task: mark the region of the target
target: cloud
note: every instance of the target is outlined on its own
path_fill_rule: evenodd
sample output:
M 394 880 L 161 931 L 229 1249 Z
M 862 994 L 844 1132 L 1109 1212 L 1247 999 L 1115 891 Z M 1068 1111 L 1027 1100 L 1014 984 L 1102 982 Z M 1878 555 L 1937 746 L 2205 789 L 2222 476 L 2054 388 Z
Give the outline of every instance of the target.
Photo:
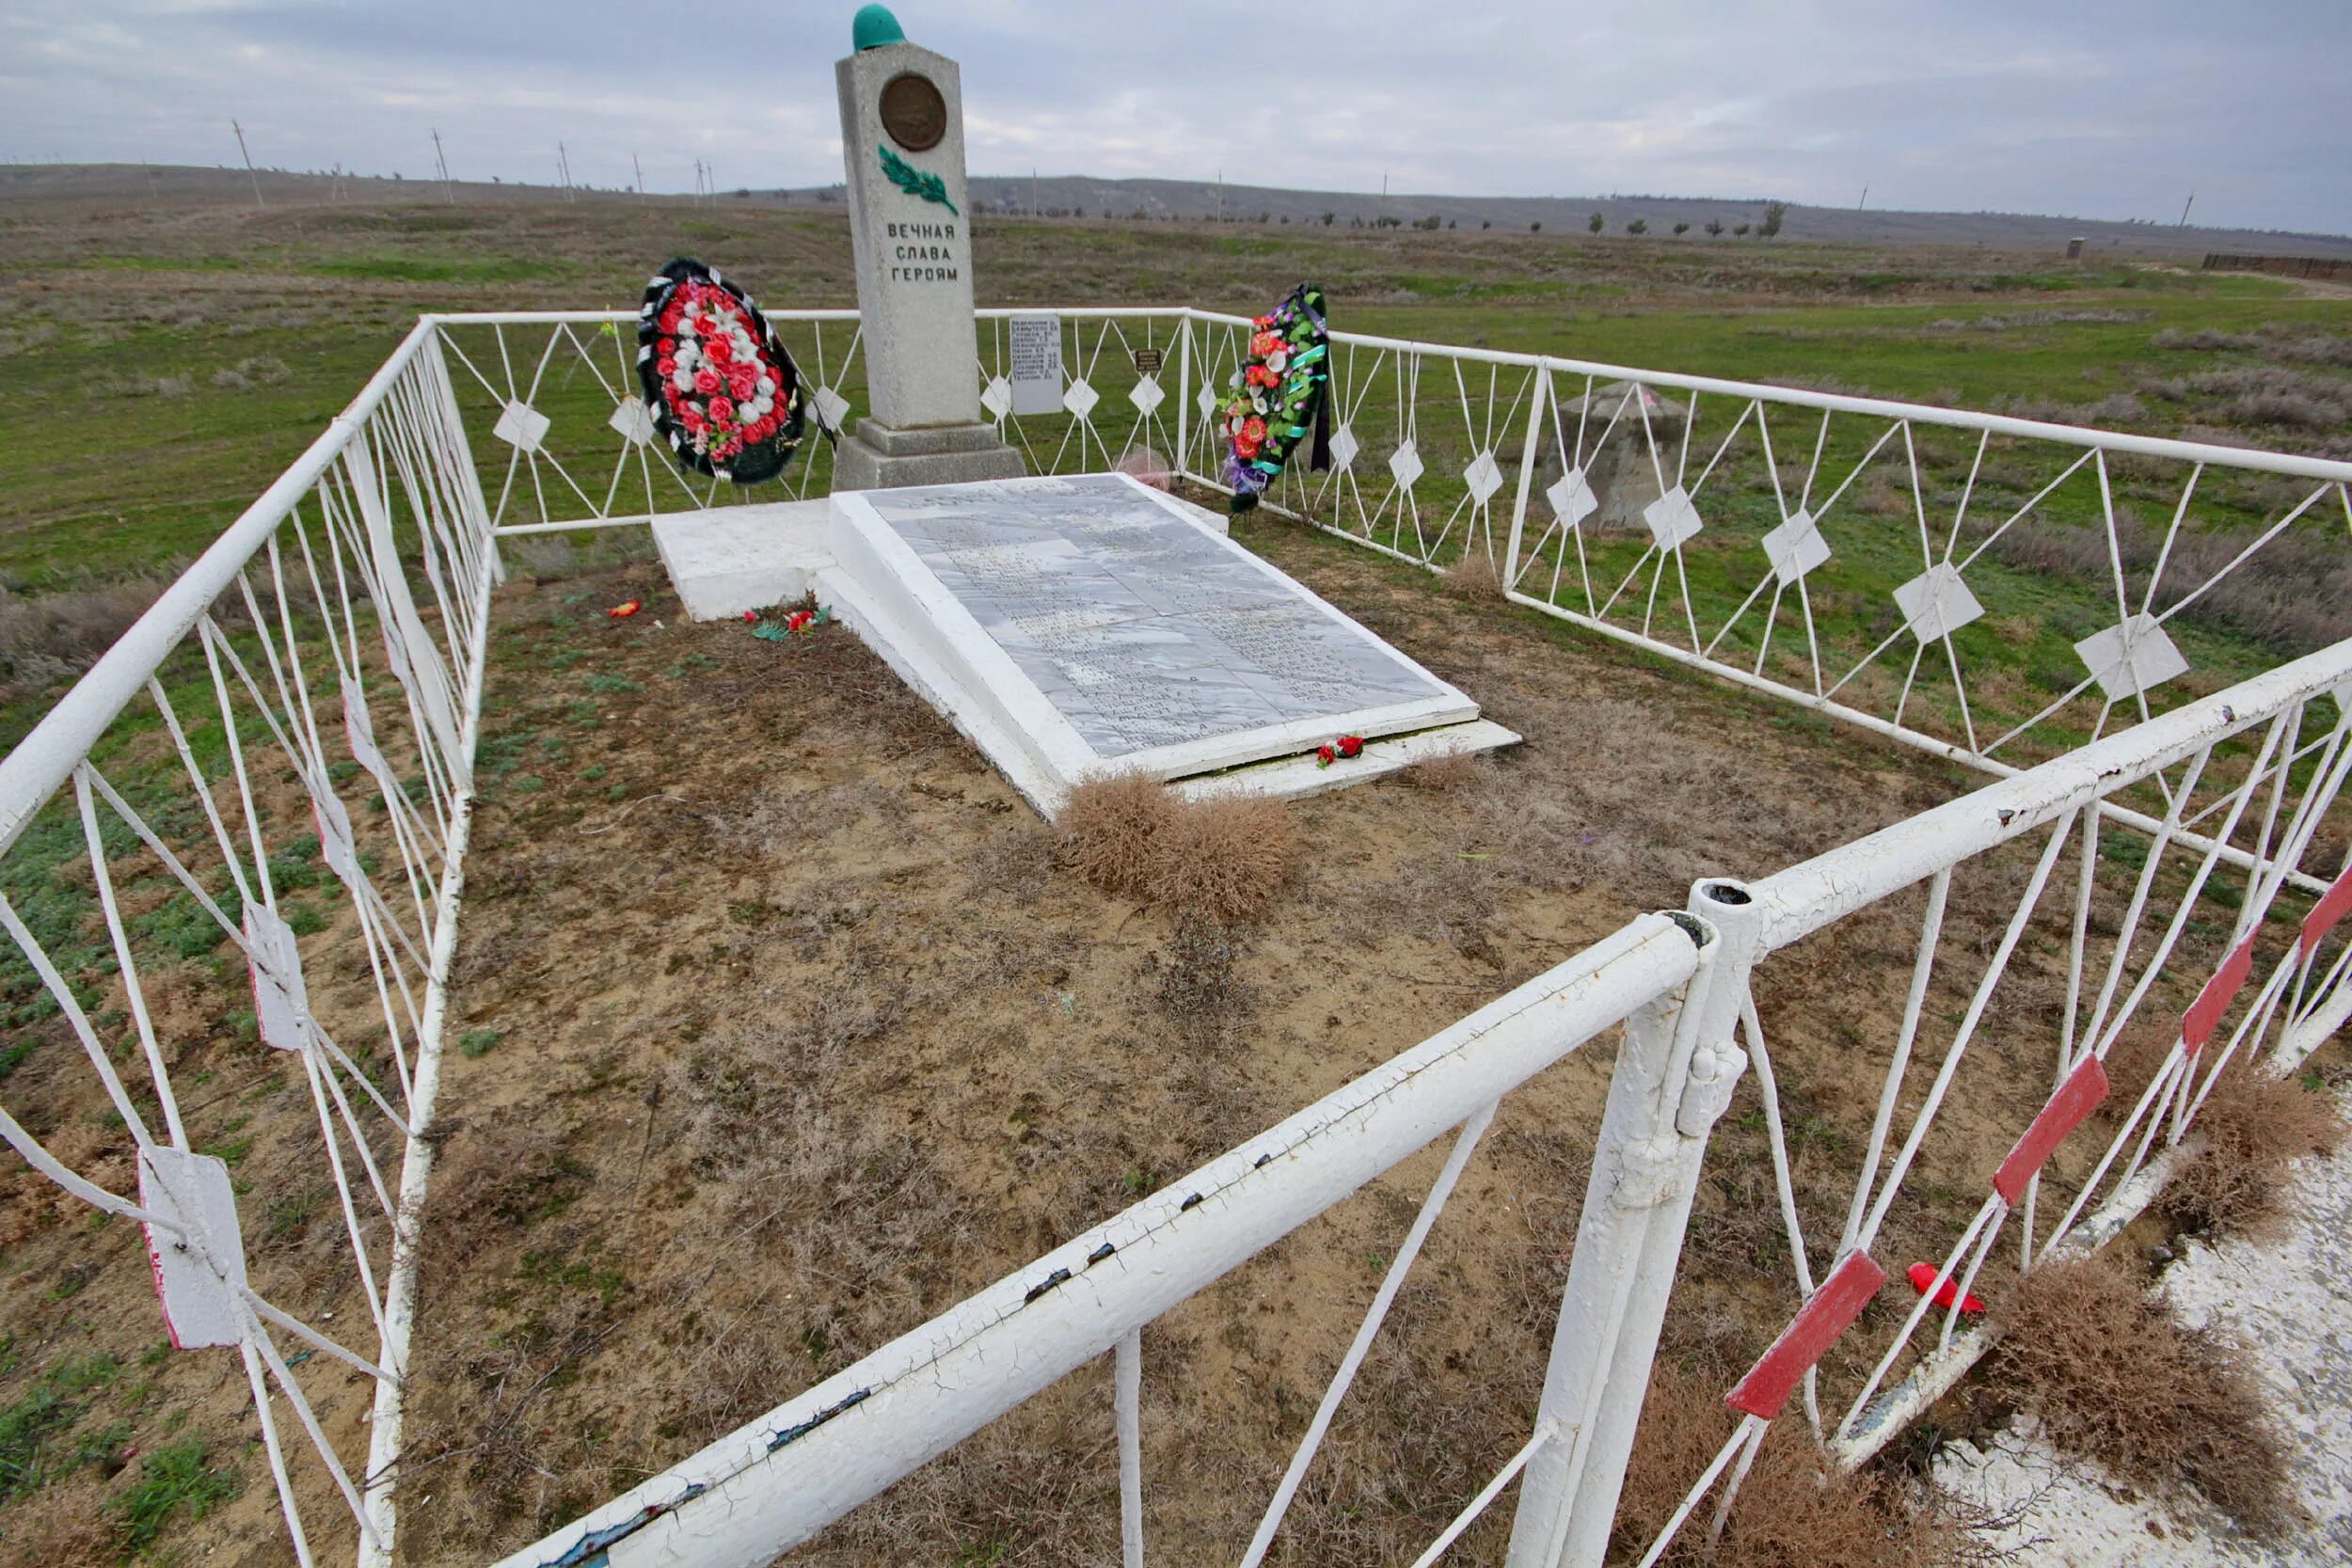
M 1874 206 L 2171 218 L 2193 185 L 2200 220 L 2261 227 L 2342 229 L 2352 168 L 2339 105 L 2352 60 L 2352 8 L 2339 0 L 2242 0 L 2223 15 L 2194 0 L 1931 4 L 1919 0 L 1788 0 L 1765 7 L 1670 0 L 1610 8 L 1512 2 L 1472 8 L 1392 0 L 1295 8 L 1218 1 L 910 4 L 899 7 L 911 36 L 962 63 L 973 170 L 1170 177 L 1341 189 L 1567 196 L 1629 191 L 1852 202 L 1867 182 Z M 637 157 L 654 188 L 687 189 L 698 157 L 728 186 L 824 183 L 839 176 L 832 62 L 847 49 L 850 3 L 647 8 L 604 0 L 436 0 L 362 8 L 302 0 L 102 0 L 0 15 L 0 150 L 14 157 L 235 162 L 232 116 L 268 165 L 424 173 L 437 128 L 460 176 L 548 182 L 563 141 L 578 180 L 626 184 Z

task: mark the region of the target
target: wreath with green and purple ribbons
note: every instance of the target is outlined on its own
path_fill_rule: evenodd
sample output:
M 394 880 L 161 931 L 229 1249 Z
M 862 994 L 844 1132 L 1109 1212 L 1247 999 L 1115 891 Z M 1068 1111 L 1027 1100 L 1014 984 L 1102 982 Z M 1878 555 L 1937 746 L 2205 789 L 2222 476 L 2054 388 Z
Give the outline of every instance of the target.
M 1312 437 L 1310 469 L 1322 472 L 1329 467 L 1328 433 L 1329 355 L 1324 291 L 1314 284 L 1301 284 L 1268 314 L 1255 318 L 1247 359 L 1235 374 L 1221 417 L 1221 431 L 1230 445 L 1225 478 L 1232 492 L 1232 510 L 1236 515 L 1252 510 L 1266 488 L 1279 476 L 1297 443 Z

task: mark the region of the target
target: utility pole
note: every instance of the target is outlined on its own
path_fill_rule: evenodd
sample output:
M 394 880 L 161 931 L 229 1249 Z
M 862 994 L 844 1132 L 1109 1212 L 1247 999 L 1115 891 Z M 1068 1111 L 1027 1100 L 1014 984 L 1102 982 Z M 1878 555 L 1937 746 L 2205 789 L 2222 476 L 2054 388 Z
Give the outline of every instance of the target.
M 232 118 L 232 129 L 239 143 L 241 154 L 247 168 L 256 200 L 257 210 L 265 206 L 258 181 L 258 174 L 255 170 L 239 123 Z
M 1038 174 L 1036 168 L 1033 165 L 1032 182 L 1032 197 L 1030 216 L 1034 219 L 1038 214 Z
M 632 164 L 635 174 L 637 194 L 642 198 L 644 194 L 644 184 L 642 167 L 642 163 L 636 153 L 632 150 Z
M 563 142 L 559 140 L 559 168 L 567 200 L 576 200 L 568 161 L 567 150 Z
M 2193 205 L 2195 193 L 2192 189 L 2184 207 L 2179 227 L 2185 228 L 2187 223 L 2190 210 Z
M 1857 212 L 1863 211 L 1867 204 L 1869 184 L 1867 181 L 1863 188 L 1861 197 L 1857 204 Z
M 454 199 L 441 139 L 436 127 L 431 133 L 436 150 L 436 166 L 444 186 L 445 200 L 452 205 Z

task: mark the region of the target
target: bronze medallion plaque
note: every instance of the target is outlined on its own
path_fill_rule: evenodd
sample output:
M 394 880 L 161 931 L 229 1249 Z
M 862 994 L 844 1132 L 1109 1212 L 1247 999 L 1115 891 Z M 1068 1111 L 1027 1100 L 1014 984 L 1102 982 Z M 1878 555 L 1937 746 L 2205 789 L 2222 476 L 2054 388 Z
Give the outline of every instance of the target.
M 913 152 L 929 151 L 943 140 L 946 127 L 946 107 L 939 88 L 929 79 L 914 72 L 903 72 L 892 78 L 882 88 L 878 104 L 882 128 L 900 148 Z

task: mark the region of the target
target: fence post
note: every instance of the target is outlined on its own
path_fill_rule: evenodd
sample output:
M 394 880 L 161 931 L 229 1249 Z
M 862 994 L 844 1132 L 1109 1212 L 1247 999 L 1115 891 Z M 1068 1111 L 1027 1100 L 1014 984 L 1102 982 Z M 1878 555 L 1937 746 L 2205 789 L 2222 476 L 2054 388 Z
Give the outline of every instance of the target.
M 1531 373 L 1534 381 L 1528 427 L 1522 451 L 1502 582 L 1505 591 L 1515 590 L 1518 579 L 1524 528 L 1541 437 L 1543 418 L 1551 378 L 1548 361 L 1543 361 Z
M 1193 325 L 1190 308 L 1186 308 L 1181 319 L 1179 342 L 1180 382 L 1178 397 L 1176 470 L 1180 476 L 1191 478 L 1188 458 L 1192 402 L 1191 397 Z
M 1761 912 L 1738 882 L 1708 880 L 1694 885 L 1684 923 L 1701 947 L 1699 967 L 1681 995 L 1653 1002 L 1629 1018 L 1613 1075 L 1536 1420 L 1555 1422 L 1561 1437 L 1539 1450 L 1525 1471 L 1507 1559 L 1508 1568 L 1597 1568 L 1606 1548 L 1708 1139 L 1747 1063 L 1735 1039 L 1762 927 Z

